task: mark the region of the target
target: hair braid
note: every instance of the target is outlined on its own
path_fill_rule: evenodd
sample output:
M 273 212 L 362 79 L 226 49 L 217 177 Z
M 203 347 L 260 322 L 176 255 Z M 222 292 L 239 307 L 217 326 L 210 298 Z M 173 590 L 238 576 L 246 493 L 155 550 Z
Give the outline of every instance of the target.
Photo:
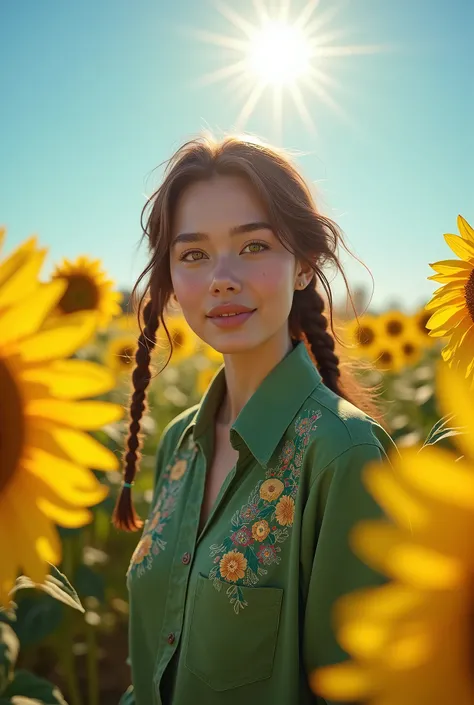
M 129 434 L 126 441 L 128 450 L 124 454 L 124 482 L 132 484 L 134 480 L 141 455 L 139 448 L 140 444 L 140 420 L 147 409 L 146 390 L 150 381 L 150 361 L 151 353 L 156 343 L 156 333 L 159 323 L 158 317 L 154 311 L 152 302 L 150 299 L 145 306 L 143 312 L 145 327 L 138 339 L 138 343 L 135 355 L 136 366 L 132 374 L 132 380 L 134 388 L 129 413 L 130 417 Z M 121 492 L 117 500 L 112 519 L 113 524 L 116 528 L 128 531 L 135 531 L 143 527 L 143 522 L 137 514 L 133 505 L 130 486 L 122 486 Z
M 337 343 L 334 337 L 328 329 L 328 320 L 324 313 L 325 303 L 323 298 L 313 285 L 309 284 L 304 290 L 296 290 L 292 309 L 290 315 L 290 331 L 295 338 L 303 340 L 321 375 L 323 382 L 330 390 L 358 407 L 373 418 L 389 433 L 389 430 L 379 406 L 371 399 L 364 392 L 349 368 L 353 370 L 356 366 L 355 361 L 346 362 L 341 366 L 341 354 Z M 365 369 L 363 362 L 359 361 L 358 365 L 361 370 Z

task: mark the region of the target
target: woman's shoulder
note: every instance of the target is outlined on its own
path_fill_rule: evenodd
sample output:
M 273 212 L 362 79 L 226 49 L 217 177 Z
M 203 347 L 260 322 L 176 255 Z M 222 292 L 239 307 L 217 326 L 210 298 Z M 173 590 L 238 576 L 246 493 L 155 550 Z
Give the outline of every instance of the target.
M 308 446 L 308 453 L 313 459 L 318 469 L 322 469 L 344 454 L 359 447 L 358 455 L 365 446 L 368 454 L 372 454 L 374 445 L 383 457 L 393 452 L 398 452 L 396 444 L 387 431 L 373 418 L 355 405 L 331 391 L 324 385 L 319 385 L 308 398 L 306 402 L 317 421 Z
M 186 431 L 191 427 L 200 404 L 197 404 L 184 410 L 174 417 L 163 429 L 160 439 L 160 445 L 166 446 L 175 449 L 181 442 L 187 434 Z

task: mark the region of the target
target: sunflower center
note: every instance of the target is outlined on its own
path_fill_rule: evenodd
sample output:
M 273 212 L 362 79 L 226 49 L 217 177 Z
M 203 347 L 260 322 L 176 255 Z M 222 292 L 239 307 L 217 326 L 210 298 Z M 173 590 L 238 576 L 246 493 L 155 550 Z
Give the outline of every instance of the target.
M 414 354 L 416 349 L 414 345 L 408 342 L 403 344 L 402 348 L 404 353 L 406 357 L 412 357 Z
M 387 334 L 391 336 L 398 336 L 402 333 L 403 329 L 403 324 L 398 320 L 392 320 L 387 323 L 386 328 Z
M 393 361 L 393 356 L 391 352 L 387 351 L 383 351 L 379 356 L 378 358 L 378 362 L 383 365 L 392 365 Z
M 465 286 L 465 295 L 466 305 L 470 316 L 472 321 L 474 322 L 474 269 L 473 269 L 467 282 Z
M 59 302 L 58 306 L 64 314 L 72 313 L 83 310 L 96 310 L 99 302 L 97 289 L 91 279 L 81 274 L 73 274 L 67 276 L 68 286 L 63 296 Z
M 429 336 L 429 331 L 426 327 L 426 324 L 431 317 L 432 313 L 431 312 L 427 312 L 419 317 L 418 321 L 417 321 L 419 329 L 424 335 Z
M 2 391 L 0 401 L 0 495 L 13 477 L 18 467 L 25 440 L 25 423 L 24 419 L 22 401 L 15 379 L 5 361 L 0 358 L 0 387 Z
M 133 362 L 135 355 L 135 349 L 130 346 L 126 346 L 121 349 L 120 356 L 121 363 L 125 366 L 129 366 Z
M 357 338 L 359 346 L 363 347 L 371 345 L 374 341 L 375 337 L 373 329 L 367 326 L 360 326 L 357 332 Z

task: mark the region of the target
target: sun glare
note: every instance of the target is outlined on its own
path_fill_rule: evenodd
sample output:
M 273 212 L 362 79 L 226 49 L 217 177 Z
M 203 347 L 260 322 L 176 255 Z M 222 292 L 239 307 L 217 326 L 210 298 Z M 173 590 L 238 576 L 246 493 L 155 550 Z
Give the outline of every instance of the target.
M 275 130 L 280 140 L 283 126 L 283 107 L 287 112 L 288 98 L 292 99 L 303 122 L 312 134 L 316 132 L 314 118 L 320 106 L 309 111 L 306 102 L 312 93 L 350 126 L 355 127 L 332 95 L 342 86 L 328 73 L 328 60 L 359 55 L 379 53 L 388 49 L 387 45 L 368 45 L 334 44 L 334 41 L 348 33 L 339 29 L 328 31 L 322 29 L 340 9 L 333 0 L 327 0 L 327 6 L 324 11 L 319 8 L 320 0 L 308 0 L 294 18 L 289 17 L 291 0 L 280 0 L 277 10 L 269 10 L 264 0 L 252 0 L 257 16 L 254 22 L 220 0 L 212 0 L 214 6 L 231 24 L 240 36 L 229 36 L 195 28 L 185 29 L 191 36 L 207 43 L 220 46 L 219 68 L 193 81 L 193 87 L 223 82 L 223 89 L 242 105 L 233 129 L 243 132 L 247 122 L 265 91 L 269 91 L 270 104 L 265 100 L 265 111 L 270 115 Z M 227 62 L 225 52 L 229 55 Z
M 250 48 L 248 58 L 250 71 L 267 84 L 280 85 L 290 84 L 309 71 L 311 54 L 309 46 L 305 36 L 298 28 L 287 25 L 274 20 L 257 32 Z

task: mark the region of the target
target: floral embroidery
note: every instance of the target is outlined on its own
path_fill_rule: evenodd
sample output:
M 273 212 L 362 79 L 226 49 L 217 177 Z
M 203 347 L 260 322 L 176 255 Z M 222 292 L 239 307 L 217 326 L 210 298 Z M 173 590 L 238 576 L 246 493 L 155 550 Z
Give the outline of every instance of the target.
M 288 538 L 290 529 L 294 522 L 295 505 L 304 453 L 321 414 L 319 410 L 304 417 L 298 417 L 294 424 L 295 434 L 294 440 L 286 440 L 279 455 L 276 467 L 267 469 L 264 480 L 259 482 L 252 492 L 246 504 L 236 511 L 231 521 L 233 532 L 220 544 L 213 544 L 210 548 L 210 556 L 214 558 L 214 565 L 208 575 L 217 591 L 222 588 L 222 580 L 230 583 L 226 593 L 236 614 L 248 604 L 243 596 L 242 586 L 255 586 L 263 575 L 267 574 L 266 566 L 280 563 L 281 544 Z
M 170 463 L 166 467 L 160 492 L 145 524 L 142 536 L 131 558 L 127 574 L 132 573 L 138 577 L 144 575 L 146 571 L 151 569 L 154 557 L 166 548 L 166 542 L 161 536 L 175 509 L 177 498 L 182 487 L 186 471 L 195 456 L 197 449 L 190 435 L 187 441 L 177 452 Z

